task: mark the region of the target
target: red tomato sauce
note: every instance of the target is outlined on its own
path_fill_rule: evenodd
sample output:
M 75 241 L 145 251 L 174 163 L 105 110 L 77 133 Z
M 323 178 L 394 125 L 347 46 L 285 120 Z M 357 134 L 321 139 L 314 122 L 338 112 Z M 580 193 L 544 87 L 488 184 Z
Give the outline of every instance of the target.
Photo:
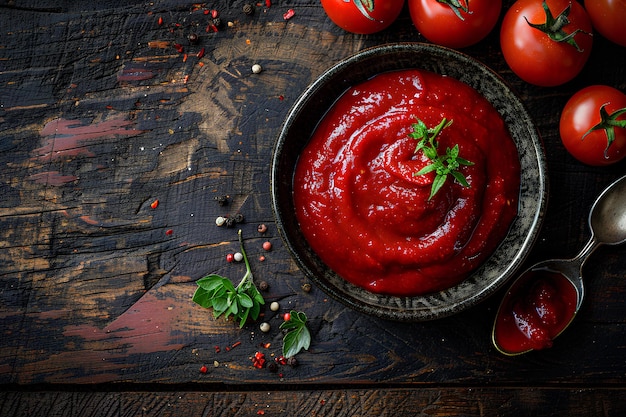
M 493 252 L 504 237 L 517 213 L 520 171 L 517 150 L 499 113 L 474 89 L 455 79 L 424 71 L 404 70 L 379 74 L 371 79 L 346 91 L 325 115 L 299 158 L 294 177 L 294 199 L 297 217 L 304 235 L 312 248 L 327 265 L 344 279 L 371 292 L 399 296 L 414 296 L 448 288 L 462 281 Z M 475 164 L 459 168 L 471 186 L 463 187 L 449 175 L 443 187 L 428 201 L 434 174 L 413 175 L 431 162 L 421 151 L 415 152 L 417 141 L 409 136 L 417 117 L 433 128 L 444 118 L 454 122 L 438 136 L 440 154 L 458 143 L 460 150 L 459 156 Z
M 553 339 L 570 323 L 574 316 L 577 297 L 576 291 L 572 284 L 561 274 L 544 270 L 536 270 L 520 281 L 508 292 L 499 311 L 494 329 L 494 342 L 505 352 L 512 354 L 525 352 L 532 349 L 539 350 L 552 347 Z

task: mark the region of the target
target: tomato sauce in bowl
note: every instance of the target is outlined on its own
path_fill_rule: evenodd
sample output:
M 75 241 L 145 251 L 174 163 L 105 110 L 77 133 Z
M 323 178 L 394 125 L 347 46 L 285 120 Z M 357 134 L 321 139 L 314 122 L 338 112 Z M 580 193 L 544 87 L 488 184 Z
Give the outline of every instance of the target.
M 293 195 L 298 222 L 306 240 L 323 261 L 342 278 L 370 292 L 402 297 L 426 294 L 450 288 L 462 281 L 488 257 L 502 241 L 517 214 L 520 189 L 520 164 L 517 149 L 500 114 L 481 94 L 461 81 L 428 71 L 406 69 L 385 72 L 348 89 L 324 116 L 298 160 L 293 181 Z M 435 174 L 415 175 L 431 161 L 421 152 L 416 152 L 417 141 L 409 136 L 417 118 L 430 127 L 436 125 L 444 118 L 453 122 L 437 137 L 439 153 L 458 144 L 460 156 L 474 164 L 459 168 L 469 186 L 460 185 L 450 174 L 440 190 L 429 199 Z
M 319 75 L 294 102 L 284 120 L 274 145 L 270 167 L 270 196 L 277 229 L 298 270 L 328 296 L 359 312 L 395 321 L 426 321 L 453 315 L 479 303 L 517 274 L 538 236 L 544 216 L 548 189 L 545 155 L 540 136 L 522 102 L 498 74 L 480 62 L 457 51 L 430 44 L 396 43 L 368 48 L 338 62 Z M 449 175 L 443 187 L 429 200 L 434 173 L 414 175 L 429 162 L 415 149 L 419 142 L 412 131 L 418 118 L 431 129 L 446 119 L 453 122 L 438 134 L 437 155 L 443 155 L 450 146 L 458 145 L 459 157 L 475 163 L 457 168 L 471 187 L 465 188 Z M 325 167 L 341 160 L 341 169 L 332 174 L 332 181 L 323 179 Z M 340 131 L 345 130 L 343 139 L 327 142 L 316 135 Z M 358 89 L 363 90 L 350 100 L 362 100 L 356 110 L 343 102 Z M 386 77 L 404 74 L 405 80 L 389 81 Z M 324 157 L 315 163 L 305 161 L 306 156 L 316 159 L 316 153 Z M 340 123 L 335 125 L 325 119 L 333 113 Z M 304 183 L 309 197 L 298 196 Z M 348 280 L 349 268 L 358 285 Z M 318 139 L 318 151 L 311 150 Z

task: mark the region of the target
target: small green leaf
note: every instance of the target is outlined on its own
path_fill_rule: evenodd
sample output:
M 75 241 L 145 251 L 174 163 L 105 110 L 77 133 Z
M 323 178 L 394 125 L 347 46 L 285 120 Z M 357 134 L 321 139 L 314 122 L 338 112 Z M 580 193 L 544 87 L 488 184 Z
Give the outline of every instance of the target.
M 196 303 L 205 308 L 207 308 L 211 307 L 211 298 L 209 293 L 204 289 L 200 287 L 198 287 L 194 293 L 192 300 Z
M 469 185 L 465 176 L 457 170 L 460 165 L 473 165 L 473 162 L 467 160 L 459 157 L 460 149 L 457 143 L 451 148 L 446 148 L 445 154 L 439 156 L 438 149 L 438 137 L 441 132 L 452 124 L 452 120 L 448 120 L 444 117 L 438 125 L 433 128 L 428 128 L 419 118 L 412 126 L 413 131 L 408 136 L 419 141 L 415 149 L 415 153 L 422 151 L 427 158 L 431 160 L 430 164 L 423 167 L 413 175 L 424 175 L 435 171 L 435 175 L 428 200 L 429 200 L 442 188 L 449 173 L 463 186 L 469 187 Z
M 246 294 L 245 293 L 242 293 L 238 294 L 238 302 L 242 307 L 247 308 L 251 308 L 254 304 L 252 299 Z

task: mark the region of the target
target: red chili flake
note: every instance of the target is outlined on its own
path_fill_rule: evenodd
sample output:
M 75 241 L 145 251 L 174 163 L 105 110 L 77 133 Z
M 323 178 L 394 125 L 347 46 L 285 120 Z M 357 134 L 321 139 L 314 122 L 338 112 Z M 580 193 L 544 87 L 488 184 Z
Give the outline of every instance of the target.
M 326 400 L 325 399 L 321 399 L 320 402 L 321 405 L 325 405 L 326 404 Z
M 276 363 L 282 365 L 286 365 L 287 363 L 287 359 L 283 356 L 282 355 L 277 357 L 276 356 L 275 361 Z
M 212 23 L 209 23 L 206 28 L 205 30 L 208 34 L 209 31 L 215 32 L 217 32 L 219 31 L 216 25 Z
M 158 25 L 161 26 L 163 23 L 163 18 L 161 17 L 159 17 L 157 23 L 158 21 Z
M 289 9 L 288 11 L 283 14 L 283 16 L 284 20 L 288 20 L 292 18 L 295 14 L 295 13 L 294 9 Z
M 197 54 L 197 58 L 200 59 L 205 55 L 205 48 L 202 48 Z
M 265 413 L 265 411 L 263 410 L 258 410 L 257 413 L 257 415 L 264 415 Z
M 271 5 L 271 0 L 265 0 L 265 5 L 268 9 Z
M 183 83 L 185 84 L 187 83 L 189 79 L 189 75 L 185 75 L 183 79 Z
M 158 199 L 156 200 L 151 203 L 151 207 L 152 209 L 156 209 L 157 208 L 159 204 L 159 200 Z
M 169 229 L 164 233 L 168 236 L 171 236 L 173 233 L 173 229 Z
M 202 365 L 200 369 L 199 368 L 200 373 L 204 373 L 203 374 L 207 373 L 208 369 L 205 365 Z
M 225 349 L 227 352 L 231 350 L 231 347 L 227 346 Z
M 219 346 L 217 345 L 214 346 L 215 353 L 220 353 L 221 350 Z
M 231 347 L 232 348 L 234 348 L 240 345 L 241 345 L 241 341 L 236 341 L 238 342 L 233 343 Z
M 208 10 L 204 10 L 203 13 L 205 15 L 207 15 L 211 12 Z
M 179 53 L 183 53 L 184 51 L 184 47 L 180 44 L 175 44 L 174 47 Z
M 284 96 L 283 95 L 279 95 L 278 99 L 279 97 L 279 100 L 283 101 L 284 100 Z
M 261 343 L 260 346 L 266 349 L 270 348 L 271 347 L 271 343 L 269 342 L 265 343 Z
M 257 351 L 253 357 L 251 358 L 252 360 L 253 366 L 258 369 L 264 368 L 263 367 L 265 363 L 265 355 L 261 352 Z
M 183 62 L 186 62 L 188 58 L 188 54 L 185 53 L 183 56 Z
M 203 62 L 199 62 L 198 64 L 201 68 L 202 66 L 203 68 L 204 64 Z
M 211 17 L 214 19 L 218 17 L 219 16 L 219 12 L 217 10 L 213 9 L 211 11 Z
M 260 262 L 264 262 L 266 260 L 265 256 L 259 256 L 259 260 Z

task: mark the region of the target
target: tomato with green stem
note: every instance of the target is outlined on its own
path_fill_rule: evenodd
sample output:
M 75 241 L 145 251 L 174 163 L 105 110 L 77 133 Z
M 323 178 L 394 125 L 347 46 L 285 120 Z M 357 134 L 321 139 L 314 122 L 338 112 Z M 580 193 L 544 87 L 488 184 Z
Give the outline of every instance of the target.
M 569 0 L 517 0 L 506 13 L 502 23 L 500 35 L 501 49 L 506 62 L 516 75 L 525 81 L 535 85 L 547 87 L 561 85 L 575 78 L 581 71 L 590 56 L 593 42 L 591 21 L 586 11 L 578 2 Z
M 615 43 L 622 46 L 626 46 L 626 0 L 585 0 L 584 5 L 591 19 L 593 26 L 602 36 Z
M 339 27 L 349 32 L 359 34 L 370 34 L 384 30 L 396 20 L 400 13 L 404 5 L 404 0 L 321 0 L 321 4 L 328 17 Z
M 580 90 L 571 97 L 566 104 L 561 115 L 559 126 L 560 134 L 563 144 L 570 154 L 583 163 L 595 166 L 603 166 L 615 163 L 626 157 L 626 94 L 612 87 L 603 85 L 593 85 Z
M 411 17 L 416 28 L 428 41 L 451 48 L 463 48 L 477 43 L 486 37 L 494 28 L 499 18 L 502 7 L 502 0 L 409 0 L 408 4 Z

